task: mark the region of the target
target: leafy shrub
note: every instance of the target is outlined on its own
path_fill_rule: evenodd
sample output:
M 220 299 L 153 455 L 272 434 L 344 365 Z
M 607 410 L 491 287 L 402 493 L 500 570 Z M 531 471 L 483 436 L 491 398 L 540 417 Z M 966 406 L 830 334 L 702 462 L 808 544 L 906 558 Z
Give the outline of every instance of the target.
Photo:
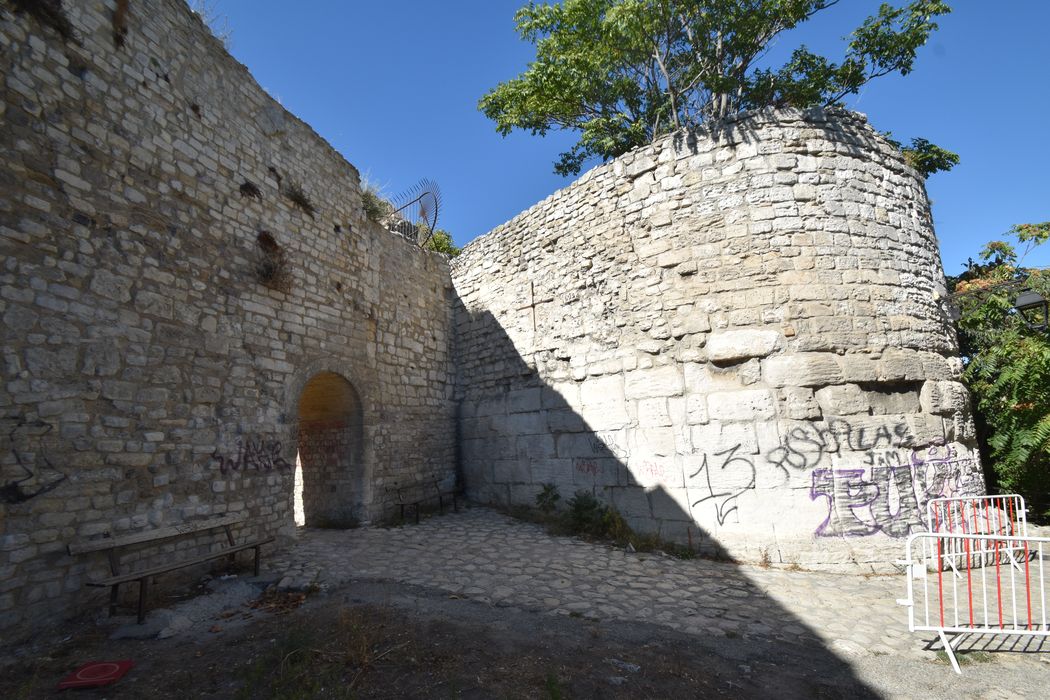
M 1014 226 L 1011 232 L 1025 248 L 1020 255 L 1007 241 L 992 241 L 979 255 L 984 263 L 969 261 L 967 270 L 955 280 L 955 298 L 960 310 L 959 331 L 961 351 L 967 366 L 963 378 L 975 399 L 975 420 L 990 479 L 1000 492 L 1017 492 L 1024 496 L 1036 519 L 1050 519 L 1050 337 L 1046 328 L 1030 328 L 1012 306 L 1020 290 L 1031 289 L 1050 299 L 1050 275 L 1044 270 L 1023 267 L 1021 263 L 1028 252 L 1050 240 L 1050 222 Z
M 379 191 L 372 184 L 365 182 L 362 188 L 362 194 L 364 211 L 367 218 L 374 223 L 379 223 L 393 212 L 393 206 L 389 201 L 382 197 Z
M 542 489 L 540 493 L 536 495 L 536 503 L 538 508 L 544 513 L 549 514 L 553 512 L 556 508 L 556 503 L 561 499 L 556 485 L 552 483 L 547 483 L 542 485 Z

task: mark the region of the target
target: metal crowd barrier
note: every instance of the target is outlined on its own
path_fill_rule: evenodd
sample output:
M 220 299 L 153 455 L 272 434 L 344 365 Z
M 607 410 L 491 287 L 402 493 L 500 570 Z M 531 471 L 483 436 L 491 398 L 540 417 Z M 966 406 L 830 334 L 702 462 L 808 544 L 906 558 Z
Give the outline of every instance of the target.
M 1028 537 L 1023 500 L 1019 495 L 934 499 L 928 505 L 929 532 L 912 534 L 907 540 L 904 564 L 907 577 L 907 598 L 896 601 L 908 608 L 910 631 L 936 632 L 955 671 L 961 673 L 949 634 L 1006 635 L 1037 637 L 1050 636 L 1047 618 L 1045 564 L 1050 538 Z

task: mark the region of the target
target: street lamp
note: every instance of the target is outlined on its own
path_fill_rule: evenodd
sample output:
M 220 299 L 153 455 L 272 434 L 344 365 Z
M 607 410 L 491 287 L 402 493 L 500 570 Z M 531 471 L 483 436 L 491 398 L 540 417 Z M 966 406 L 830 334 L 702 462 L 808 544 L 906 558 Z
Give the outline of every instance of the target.
M 1046 331 L 1050 325 L 1050 311 L 1047 300 L 1037 291 L 1028 289 L 1021 292 L 1016 299 L 1014 306 L 1021 316 L 1025 323 L 1030 329 L 1038 331 Z

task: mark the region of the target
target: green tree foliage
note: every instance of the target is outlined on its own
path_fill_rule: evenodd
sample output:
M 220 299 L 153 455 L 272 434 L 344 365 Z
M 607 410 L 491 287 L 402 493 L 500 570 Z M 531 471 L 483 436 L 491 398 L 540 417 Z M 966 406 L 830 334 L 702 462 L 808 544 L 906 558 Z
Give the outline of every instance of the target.
M 447 231 L 443 229 L 436 229 L 431 237 L 427 240 L 426 247 L 429 250 L 436 251 L 454 257 L 458 256 L 463 250 L 454 244 L 451 234 Z
M 785 66 L 772 70 L 761 63 L 773 40 L 840 0 L 566 0 L 559 4 L 528 4 L 514 15 L 520 37 L 536 46 L 536 60 L 519 76 L 497 86 L 480 100 L 479 109 L 496 123 L 497 130 L 505 135 L 518 128 L 541 136 L 553 128 L 579 131 L 580 141 L 560 157 L 554 169 L 561 174 L 576 174 L 590 158 L 612 158 L 670 131 L 699 124 L 751 108 L 771 106 L 834 106 L 874 78 L 897 72 L 910 73 L 917 51 L 937 27 L 935 18 L 951 11 L 941 0 L 914 0 L 900 8 L 884 4 L 851 35 L 844 59 L 838 64 L 798 46 Z
M 970 260 L 964 273 L 953 280 L 961 317 L 958 323 L 961 347 L 966 364 L 964 378 L 974 398 L 978 425 L 1000 491 L 1022 493 L 1037 516 L 1050 517 L 1050 337 L 1047 330 L 1031 329 L 1012 306 L 1019 292 L 1026 289 L 1038 291 L 1046 298 L 1050 298 L 1050 273 L 1046 270 L 1023 267 L 1022 262 L 1028 252 L 1050 239 L 1050 222 L 1013 226 L 1011 233 L 1023 247 L 1021 253 L 1008 241 L 992 241 L 980 252 L 980 262 Z
M 942 148 L 923 138 L 913 138 L 910 146 L 905 146 L 900 142 L 894 139 L 891 132 L 883 132 L 884 137 L 901 151 L 907 164 L 916 170 L 925 177 L 937 172 L 950 170 L 959 163 L 960 157 L 955 153 Z

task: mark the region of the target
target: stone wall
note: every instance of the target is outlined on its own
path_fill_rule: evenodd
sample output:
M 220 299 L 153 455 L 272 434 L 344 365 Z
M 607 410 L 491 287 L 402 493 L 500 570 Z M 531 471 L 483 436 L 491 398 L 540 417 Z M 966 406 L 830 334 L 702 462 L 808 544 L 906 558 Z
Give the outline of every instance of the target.
M 944 295 L 943 274 L 922 179 L 857 114 L 783 111 L 752 114 L 710 133 L 679 134 L 605 164 L 470 245 L 452 266 L 459 303 L 456 337 L 462 466 L 471 495 L 487 502 L 531 504 L 543 484 L 554 483 L 565 500 L 578 489 L 593 492 L 617 508 L 639 530 L 751 560 L 809 564 L 890 562 L 900 556 L 901 537 L 922 527 L 925 500 L 933 496 L 984 493 L 966 392 L 960 383 L 954 332 L 938 301 Z
M 58 620 L 79 609 L 86 581 L 106 573 L 102 556 L 69 557 L 65 545 L 74 540 L 135 532 L 223 513 L 247 512 L 246 534 L 291 534 L 299 395 L 311 376 L 330 371 L 348 380 L 360 401 L 360 456 L 350 460 L 356 477 L 319 485 L 328 492 L 359 480 L 361 492 L 337 494 L 353 518 L 367 523 L 383 515 L 392 481 L 452 477 L 454 445 L 448 266 L 444 259 L 369 223 L 363 213 L 358 172 L 306 125 L 280 107 L 223 48 L 181 0 L 132 1 L 121 43 L 115 40 L 114 1 L 63 2 L 74 34 L 68 38 L 33 17 L 0 5 L 0 91 L 0 189 L 0 315 L 3 338 L 0 404 L 0 630 Z M 166 559 L 177 546 L 169 543 L 154 559 Z

